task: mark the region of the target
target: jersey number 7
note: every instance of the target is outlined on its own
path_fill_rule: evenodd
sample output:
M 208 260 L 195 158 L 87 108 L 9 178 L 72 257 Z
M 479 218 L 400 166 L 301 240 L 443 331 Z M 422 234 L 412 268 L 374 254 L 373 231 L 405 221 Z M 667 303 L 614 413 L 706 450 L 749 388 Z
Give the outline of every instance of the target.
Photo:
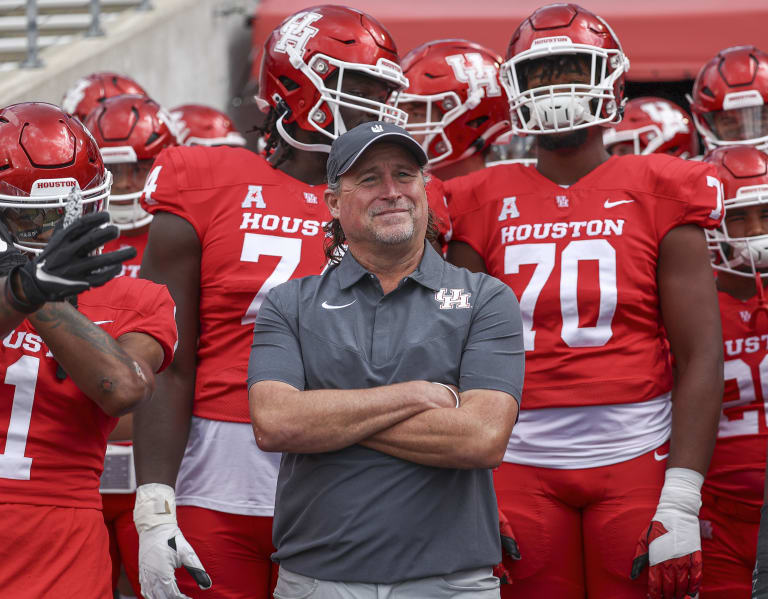
M 251 324 L 255 322 L 260 307 L 269 291 L 274 287 L 289 280 L 293 275 L 301 260 L 301 253 L 302 239 L 251 233 L 245 233 L 240 261 L 249 262 L 258 262 L 262 256 L 271 256 L 281 258 L 272 273 L 266 278 L 253 299 L 241 320 L 241 324 Z

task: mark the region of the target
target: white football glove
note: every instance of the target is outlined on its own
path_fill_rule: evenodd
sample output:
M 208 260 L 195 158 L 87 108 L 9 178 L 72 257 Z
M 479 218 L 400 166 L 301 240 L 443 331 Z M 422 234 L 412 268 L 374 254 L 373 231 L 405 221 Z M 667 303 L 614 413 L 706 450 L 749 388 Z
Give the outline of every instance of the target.
M 193 577 L 202 590 L 211 588 L 212 582 L 194 550 L 184 537 L 178 527 L 176 517 L 175 492 L 169 485 L 152 483 L 142 485 L 137 488 L 134 512 L 134 520 L 139 536 L 139 578 L 142 594 L 145 599 L 191 599 L 179 591 L 175 577 L 175 569 L 184 566 Z

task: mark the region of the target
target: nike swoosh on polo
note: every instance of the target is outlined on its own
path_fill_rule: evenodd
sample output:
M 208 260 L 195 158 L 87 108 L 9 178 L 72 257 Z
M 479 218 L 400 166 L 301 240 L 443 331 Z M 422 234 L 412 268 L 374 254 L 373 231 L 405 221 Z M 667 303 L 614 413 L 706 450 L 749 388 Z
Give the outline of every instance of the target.
M 321 304 L 322 308 L 332 310 L 344 308 L 350 306 L 356 302 L 356 299 L 351 302 L 347 304 L 341 305 L 333 305 L 329 304 L 325 301 Z
M 114 320 L 103 320 L 101 321 L 93 321 L 93 324 L 99 325 L 109 323 L 114 322 Z
M 612 208 L 619 205 L 634 202 L 634 200 L 625 200 L 611 201 L 607 198 L 604 203 L 604 208 L 609 209 L 607 208 Z
M 659 451 L 654 451 L 654 457 L 656 461 L 662 461 L 666 459 L 669 455 L 669 453 L 661 454 L 657 452 Z

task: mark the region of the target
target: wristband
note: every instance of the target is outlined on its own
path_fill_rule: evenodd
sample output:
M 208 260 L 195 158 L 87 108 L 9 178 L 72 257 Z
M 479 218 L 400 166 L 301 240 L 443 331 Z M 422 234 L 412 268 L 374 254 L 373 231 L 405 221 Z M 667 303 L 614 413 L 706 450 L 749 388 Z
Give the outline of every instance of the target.
M 454 397 L 456 401 L 455 409 L 460 407 L 460 402 L 459 395 L 449 386 L 445 384 L 437 382 L 433 382 L 431 383 L 439 385 L 450 391 L 451 393 Z
M 21 267 L 15 267 L 9 274 L 6 279 L 4 289 L 4 294 L 5 300 L 14 310 L 26 314 L 32 313 L 40 309 L 41 305 L 34 305 L 20 299 L 15 294 L 11 280 L 13 275 Z

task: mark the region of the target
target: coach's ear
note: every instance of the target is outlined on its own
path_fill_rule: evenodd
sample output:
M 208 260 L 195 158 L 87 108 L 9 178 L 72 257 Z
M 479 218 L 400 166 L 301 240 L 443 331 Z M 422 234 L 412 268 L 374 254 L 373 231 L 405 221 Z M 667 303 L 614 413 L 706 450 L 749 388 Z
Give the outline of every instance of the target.
M 326 189 L 324 193 L 324 200 L 328 208 L 331 215 L 334 219 L 338 219 L 340 211 L 339 208 L 339 196 L 336 192 Z

